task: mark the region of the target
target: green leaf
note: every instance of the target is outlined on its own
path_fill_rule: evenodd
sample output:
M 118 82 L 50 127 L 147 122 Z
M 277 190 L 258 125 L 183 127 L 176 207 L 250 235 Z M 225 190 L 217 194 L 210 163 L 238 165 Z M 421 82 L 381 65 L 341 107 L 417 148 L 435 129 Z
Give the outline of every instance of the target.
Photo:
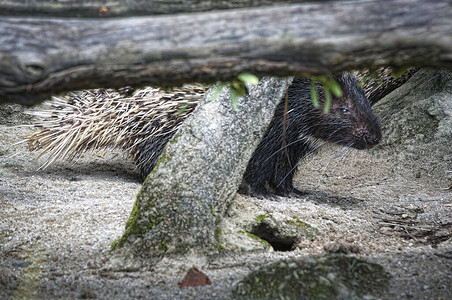
M 212 101 L 215 101 L 218 97 L 221 92 L 226 84 L 227 83 L 220 83 L 215 90 L 212 95 Z
M 331 106 L 332 98 L 331 91 L 325 86 L 324 85 L 324 90 L 325 100 L 324 109 L 323 111 L 326 115 L 329 111 Z
M 244 83 L 240 81 L 236 80 L 233 80 L 231 84 L 231 89 L 235 91 L 237 97 L 241 97 L 246 95 L 248 94 L 247 89 Z
M 316 86 L 316 80 L 312 79 L 311 80 L 311 99 L 313 103 L 314 107 L 318 108 L 320 106 L 319 99 Z
M 231 99 L 231 103 L 234 110 L 238 110 L 238 97 L 239 97 L 236 90 L 232 88 L 230 90 Z
M 254 85 L 258 84 L 259 82 L 259 78 L 256 76 L 252 74 L 248 73 L 240 73 L 237 78 L 242 81 L 242 82 L 247 83 Z
M 244 84 L 242 82 L 237 80 L 233 80 L 231 83 L 232 88 L 236 90 L 240 90 L 242 85 Z
M 183 114 L 187 108 L 188 107 L 188 103 L 184 104 L 180 107 L 179 108 L 176 114 L 179 115 Z
M 328 89 L 337 97 L 341 97 L 343 93 L 341 88 L 334 78 L 330 77 L 328 80 Z

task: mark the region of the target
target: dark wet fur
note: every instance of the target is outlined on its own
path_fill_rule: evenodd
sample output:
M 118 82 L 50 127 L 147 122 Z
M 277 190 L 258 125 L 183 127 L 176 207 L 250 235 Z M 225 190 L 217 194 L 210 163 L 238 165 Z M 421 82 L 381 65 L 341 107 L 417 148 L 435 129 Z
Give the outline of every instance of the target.
M 263 139 L 255 151 L 247 167 L 241 191 L 256 196 L 261 196 L 273 193 L 280 195 L 301 194 L 291 185 L 298 161 L 316 150 L 323 140 L 358 149 L 370 148 L 381 140 L 381 132 L 379 124 L 372 111 L 368 100 L 358 85 L 354 76 L 348 73 L 343 73 L 334 77 L 341 87 L 343 92 L 342 98 L 334 98 L 329 114 L 323 114 L 323 104 L 320 108 L 315 108 L 311 100 L 311 86 L 310 79 L 300 78 L 294 80 L 288 91 L 288 113 L 285 126 L 285 135 L 283 135 L 283 119 L 285 108 L 284 99 L 276 108 L 275 115 L 270 124 Z M 318 92 L 322 105 L 323 103 L 323 92 L 318 85 Z
M 285 108 L 284 99 L 277 107 L 273 118 L 263 139 L 255 151 L 248 165 L 245 173 L 241 191 L 256 196 L 262 196 L 274 193 L 281 195 L 288 195 L 300 193 L 292 186 L 292 179 L 300 159 L 315 151 L 319 147 L 312 139 L 319 139 L 359 149 L 369 148 L 378 143 L 381 138 L 380 126 L 371 109 L 369 102 L 358 85 L 354 76 L 348 73 L 343 73 L 334 77 L 342 88 L 343 96 L 339 99 L 334 99 L 329 114 L 323 114 L 323 107 L 315 108 L 311 100 L 311 86 L 310 79 L 304 78 L 295 78 L 288 90 L 288 115 L 286 119 L 286 125 L 285 134 L 283 134 L 283 119 Z M 137 155 L 135 161 L 143 178 L 152 171 L 165 145 L 174 133 L 170 132 L 157 138 L 149 139 L 136 147 Z M 323 102 L 323 90 L 318 86 L 318 92 L 321 102 Z M 343 108 L 347 108 L 348 112 L 342 112 Z M 158 123 L 150 126 L 160 126 Z

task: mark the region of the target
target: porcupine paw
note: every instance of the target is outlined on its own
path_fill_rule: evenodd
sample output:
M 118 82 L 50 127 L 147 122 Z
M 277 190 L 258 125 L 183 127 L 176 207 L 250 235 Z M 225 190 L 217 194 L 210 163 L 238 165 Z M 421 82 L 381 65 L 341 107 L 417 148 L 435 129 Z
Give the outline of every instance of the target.
M 282 189 L 276 189 L 275 192 L 276 195 L 284 197 L 291 197 L 298 198 L 306 196 L 308 193 L 301 191 L 293 187 L 292 188 Z
M 248 195 L 259 199 L 273 199 L 275 195 L 274 195 L 266 190 L 265 189 L 263 190 L 257 190 L 259 191 L 253 190 L 248 193 Z
M 245 185 L 241 185 L 238 191 L 241 194 L 250 196 L 255 197 L 260 199 L 267 198 L 274 196 L 269 192 L 267 190 L 264 186 L 259 186 L 259 187 L 248 185 L 250 184 L 243 184 Z

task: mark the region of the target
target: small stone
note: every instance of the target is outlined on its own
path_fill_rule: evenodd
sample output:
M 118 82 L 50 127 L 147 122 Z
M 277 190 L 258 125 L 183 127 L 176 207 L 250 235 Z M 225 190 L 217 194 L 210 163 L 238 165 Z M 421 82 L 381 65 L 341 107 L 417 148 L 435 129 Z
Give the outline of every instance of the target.
M 25 261 L 23 262 L 13 262 L 12 265 L 13 267 L 24 268 L 28 267 L 30 264 L 31 263 Z
M 210 279 L 202 272 L 197 269 L 196 267 L 191 267 L 193 268 L 189 269 L 186 275 L 183 280 L 179 284 L 181 288 L 188 287 L 192 287 L 210 285 L 211 283 Z
M 389 227 L 386 226 L 382 227 L 378 230 L 382 233 L 387 233 L 392 231 L 393 230 Z
M 324 246 L 324 250 L 329 253 L 340 253 L 344 254 L 355 253 L 359 253 L 361 248 L 357 245 L 352 243 L 340 242 L 332 242 L 334 243 L 325 244 Z

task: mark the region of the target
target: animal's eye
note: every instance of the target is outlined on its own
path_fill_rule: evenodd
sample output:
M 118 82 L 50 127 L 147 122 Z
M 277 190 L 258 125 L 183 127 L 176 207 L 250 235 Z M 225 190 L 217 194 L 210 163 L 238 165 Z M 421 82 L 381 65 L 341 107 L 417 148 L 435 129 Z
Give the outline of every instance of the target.
M 350 113 L 349 109 L 345 108 L 341 108 L 341 112 L 344 114 L 346 114 Z

